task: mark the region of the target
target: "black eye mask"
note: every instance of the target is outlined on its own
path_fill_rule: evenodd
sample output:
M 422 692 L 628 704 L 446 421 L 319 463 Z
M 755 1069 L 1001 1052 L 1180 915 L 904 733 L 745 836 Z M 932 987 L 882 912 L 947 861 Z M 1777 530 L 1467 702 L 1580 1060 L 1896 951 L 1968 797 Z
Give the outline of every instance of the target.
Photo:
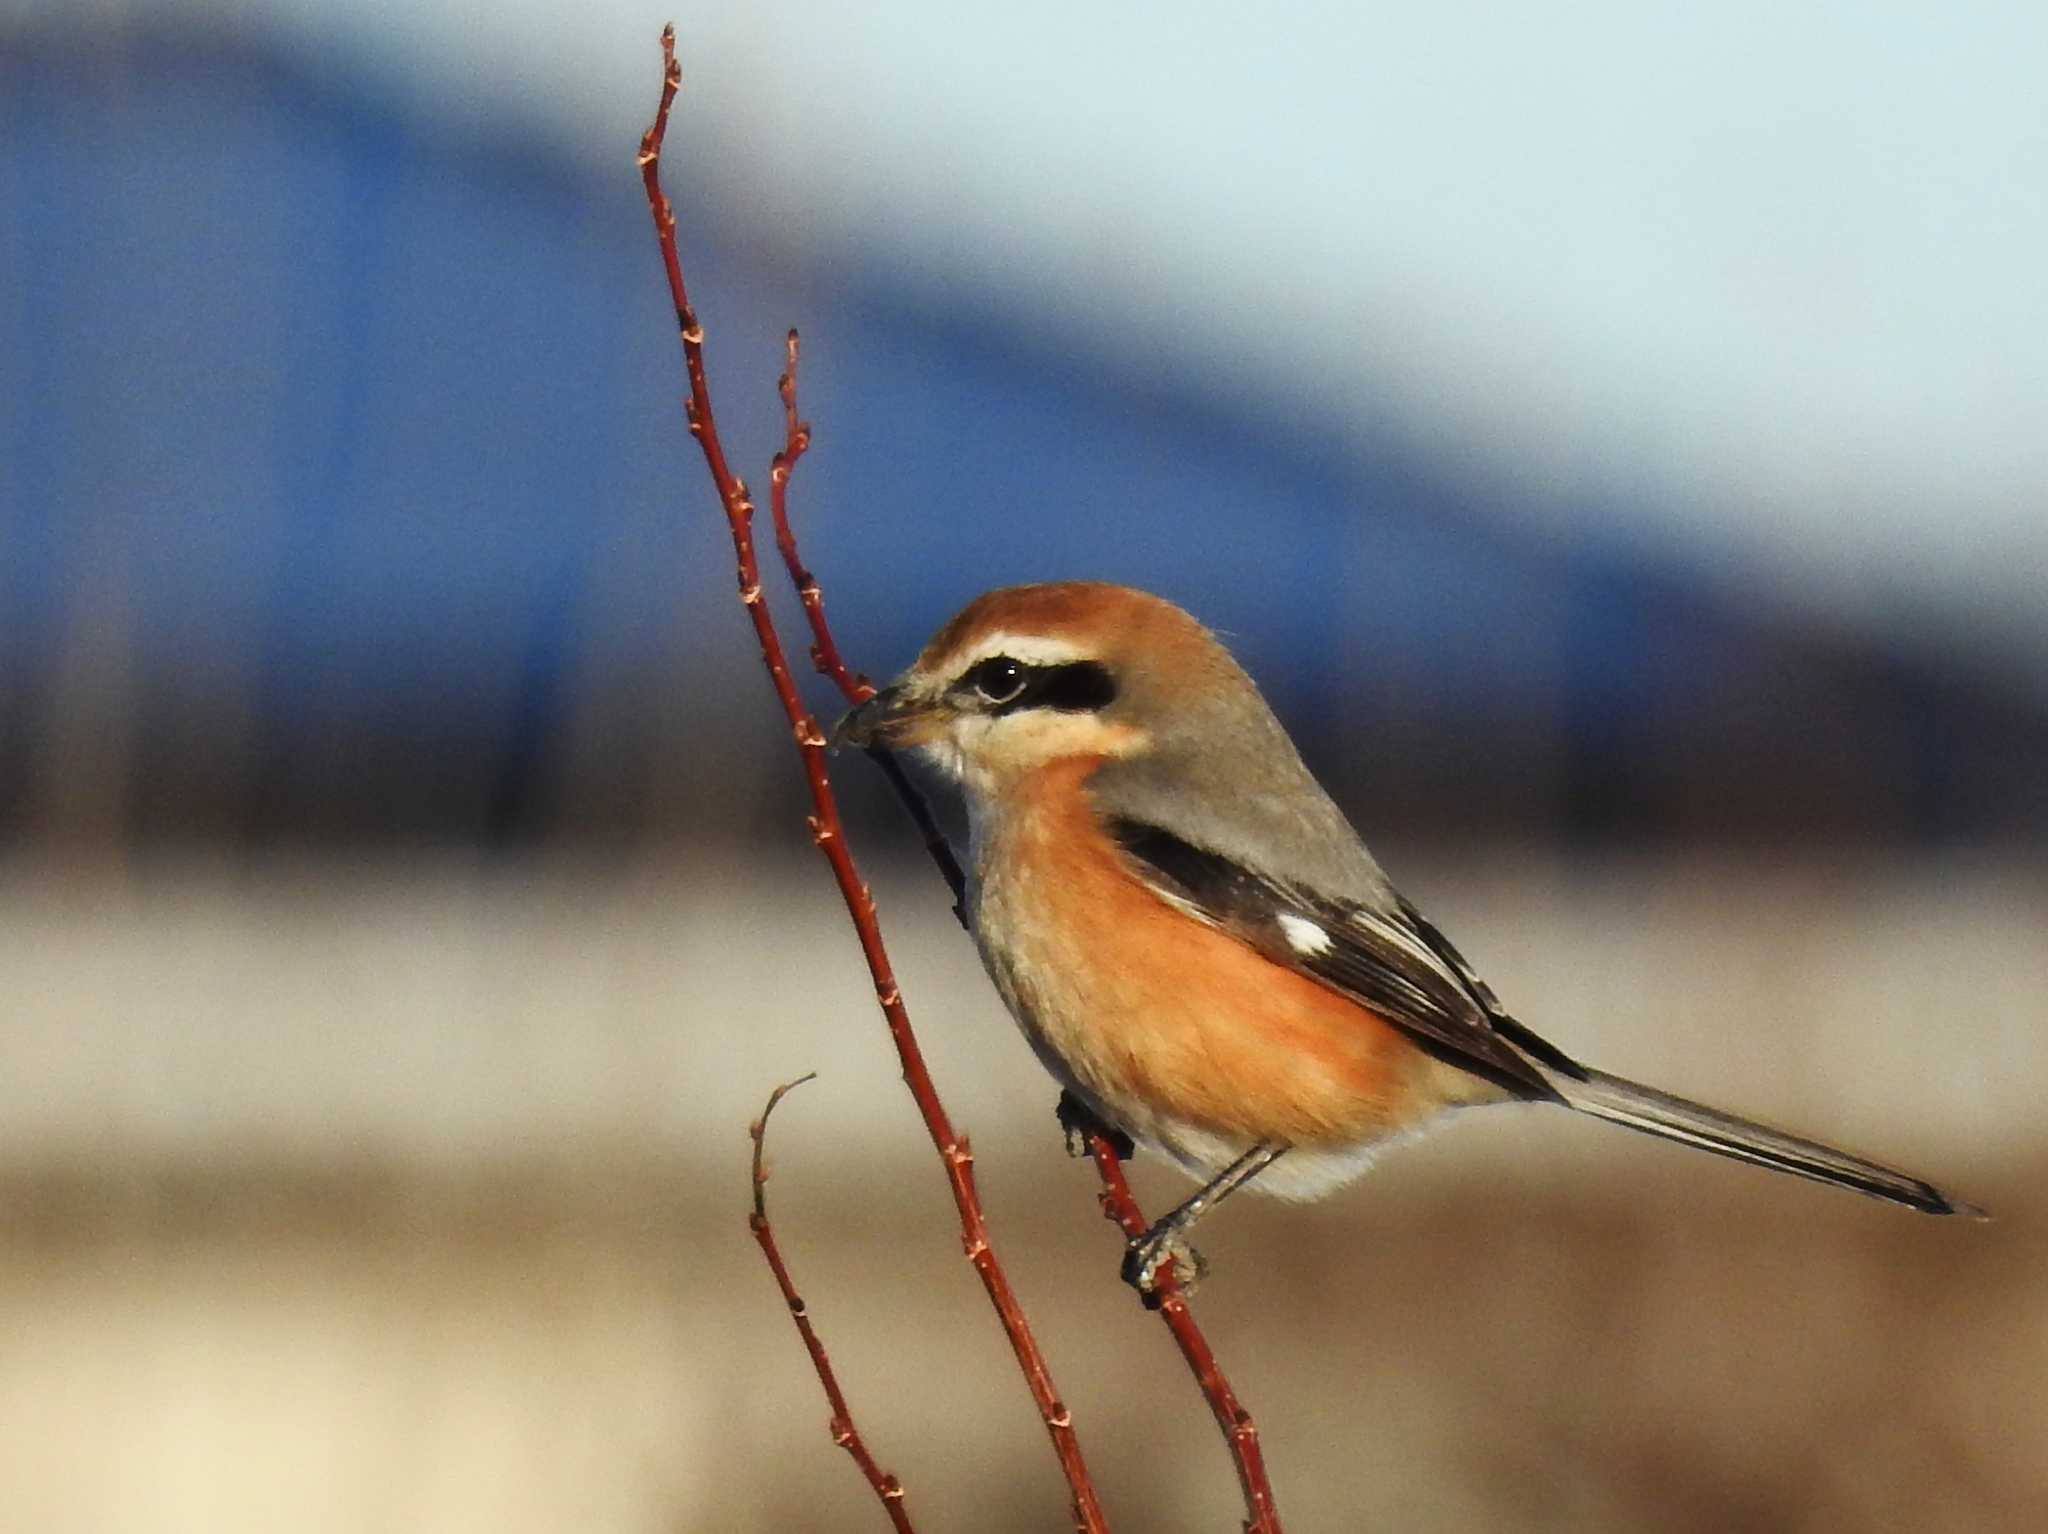
M 1115 681 L 1108 668 L 1095 660 L 1045 665 L 1026 664 L 1006 656 L 995 656 L 977 663 L 963 675 L 954 690 L 971 694 L 985 710 L 998 716 L 1032 708 L 1046 708 L 1062 712 L 1096 712 L 1108 706 L 1118 696 Z

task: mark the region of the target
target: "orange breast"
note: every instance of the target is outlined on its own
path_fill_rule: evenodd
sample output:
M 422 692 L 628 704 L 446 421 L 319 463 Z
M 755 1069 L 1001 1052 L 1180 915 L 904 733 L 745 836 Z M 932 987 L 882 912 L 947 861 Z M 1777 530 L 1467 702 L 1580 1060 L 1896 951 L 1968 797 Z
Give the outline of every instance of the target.
M 979 848 L 978 930 L 993 974 L 1040 1053 L 1139 1133 L 1171 1138 L 1169 1125 L 1182 1124 L 1227 1137 L 1308 1146 L 1358 1145 L 1407 1128 L 1444 1107 L 1447 1072 L 1381 1016 L 1166 904 L 1133 876 L 1093 814 L 1082 790 L 1093 763 L 1068 761 L 1040 770 L 1015 793 Z

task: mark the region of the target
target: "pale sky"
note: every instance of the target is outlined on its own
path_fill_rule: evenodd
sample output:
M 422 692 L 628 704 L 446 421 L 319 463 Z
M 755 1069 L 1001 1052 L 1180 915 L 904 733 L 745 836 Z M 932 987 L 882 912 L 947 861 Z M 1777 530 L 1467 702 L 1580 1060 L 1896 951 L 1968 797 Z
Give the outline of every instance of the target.
M 1237 379 L 1335 440 L 1368 402 L 1476 479 L 1538 488 L 1558 529 L 1672 544 L 1717 581 L 1757 585 L 1855 625 L 1921 612 L 1928 642 L 2048 670 L 2048 98 L 2048 6 L 1727 0 L 1710 6 L 1595 1 L 1538 8 L 1456 3 L 1212 5 L 1160 0 L 987 6 L 940 3 L 455 0 L 65 0 L 64 13 L 262 15 L 308 44 L 392 71 L 431 105 L 477 127 L 517 118 L 598 169 L 626 162 L 658 79 L 653 37 L 671 14 L 682 30 L 688 94 L 678 135 L 708 168 L 715 211 L 763 237 L 858 254 L 946 295 L 1044 315 L 1068 348 L 1126 366 L 1136 344 L 1220 395 Z

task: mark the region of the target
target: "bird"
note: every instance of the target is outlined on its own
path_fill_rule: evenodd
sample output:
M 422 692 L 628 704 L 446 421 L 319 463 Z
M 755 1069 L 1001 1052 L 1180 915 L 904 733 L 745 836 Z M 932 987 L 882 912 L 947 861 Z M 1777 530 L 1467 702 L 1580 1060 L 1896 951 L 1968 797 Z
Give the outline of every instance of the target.
M 1124 585 L 1066 581 L 1006 587 L 979 596 L 939 629 L 910 667 L 841 720 L 835 738 L 871 750 L 915 753 L 961 788 L 970 828 L 964 914 L 989 976 L 1038 1057 L 1062 1088 L 1063 1118 L 1157 1149 L 1201 1182 L 1195 1193 L 1127 1245 L 1122 1275 L 1151 1300 L 1168 1262 L 1188 1281 L 1204 1270 L 1185 1233 L 1233 1192 L 1248 1185 L 1289 1200 L 1319 1198 L 1364 1171 L 1380 1148 L 1470 1106 L 1548 1103 L 1741 1161 L 1846 1188 L 1929 1214 L 1983 1217 L 1982 1210 L 1909 1173 L 1580 1064 L 1516 1018 L 1434 924 L 1396 889 L 1341 809 L 1314 777 L 1256 684 L 1213 633 L 1175 603 Z

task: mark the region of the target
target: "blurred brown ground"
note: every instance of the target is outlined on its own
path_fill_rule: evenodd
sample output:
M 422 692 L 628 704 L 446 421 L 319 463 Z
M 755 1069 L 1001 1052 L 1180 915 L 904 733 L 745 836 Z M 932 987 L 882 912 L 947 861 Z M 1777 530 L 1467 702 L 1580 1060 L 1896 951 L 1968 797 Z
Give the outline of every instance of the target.
M 818 1068 L 775 1123 L 771 1199 L 784 1244 L 878 1457 L 905 1478 L 920 1528 L 1058 1529 L 1063 1492 L 1006 1350 L 959 1250 L 948 1199 L 869 1005 L 856 951 L 819 869 L 697 855 L 605 864 L 386 860 L 241 872 L 169 861 L 62 877 L 25 862 L 0 875 L 0 960 L 14 993 L 1 1025 L 0 1151 L 9 1236 L 0 1258 L 0 1498 L 7 1528 L 46 1530 L 879 1528 L 744 1227 L 746 1124 L 773 1082 Z M 1927 1220 L 1535 1109 L 1480 1115 L 1387 1155 L 1374 1174 L 1324 1206 L 1234 1205 L 1207 1230 L 1202 1319 L 1261 1428 L 1289 1529 L 1987 1530 L 2048 1528 L 2048 1242 L 2042 1238 L 2048 891 L 2037 871 L 1990 858 L 1813 862 L 1521 854 L 1452 866 L 1396 857 L 1396 870 L 1526 1018 L 1595 1062 L 1894 1158 L 1994 1207 L 1992 1225 Z M 997 1008 L 927 871 L 905 866 L 878 881 L 909 998 L 955 1117 L 972 1133 L 997 1238 L 1047 1347 L 1119 1529 L 1235 1528 L 1236 1492 L 1214 1429 L 1163 1332 L 1114 1280 L 1115 1240 L 1050 1122 L 1052 1091 Z M 1184 1186 L 1149 1156 L 1136 1167 L 1141 1195 L 1160 1208 Z

